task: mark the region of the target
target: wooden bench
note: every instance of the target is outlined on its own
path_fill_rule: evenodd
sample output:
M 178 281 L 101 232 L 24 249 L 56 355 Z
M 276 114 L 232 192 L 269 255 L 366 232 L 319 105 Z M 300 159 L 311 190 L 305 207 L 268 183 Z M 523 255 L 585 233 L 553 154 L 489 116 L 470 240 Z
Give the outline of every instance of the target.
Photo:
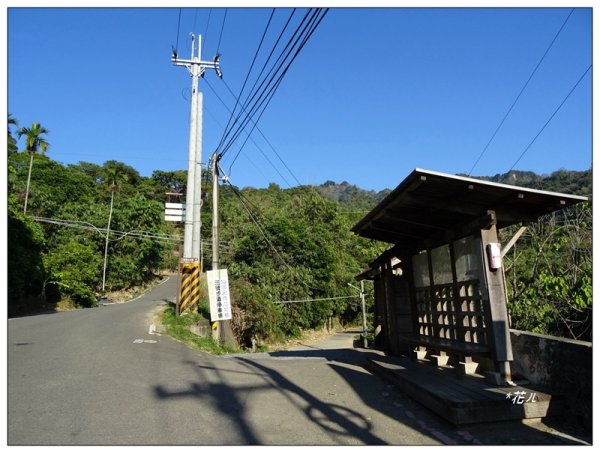
M 473 355 L 484 355 L 490 352 L 489 346 L 485 344 L 463 342 L 456 340 L 419 335 L 399 336 L 399 341 L 408 344 L 411 350 L 411 359 L 414 360 L 424 359 L 428 349 L 438 353 L 429 357 L 435 359 L 438 366 L 443 366 L 447 365 L 450 358 L 454 361 L 453 365 L 459 375 L 470 374 L 476 371 L 477 364 L 471 360 Z M 419 348 L 419 350 L 414 349 Z

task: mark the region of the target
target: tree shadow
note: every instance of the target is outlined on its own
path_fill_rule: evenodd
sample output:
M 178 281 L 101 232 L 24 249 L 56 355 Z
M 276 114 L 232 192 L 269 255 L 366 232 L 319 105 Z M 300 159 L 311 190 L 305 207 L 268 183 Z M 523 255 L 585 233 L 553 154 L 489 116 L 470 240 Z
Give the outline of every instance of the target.
M 212 363 L 187 362 L 198 374 L 198 381 L 183 389 L 171 390 L 161 384 L 153 389 L 158 399 L 188 398 L 197 399 L 199 405 L 210 406 L 231 421 L 231 427 L 239 433 L 241 441 L 234 444 L 253 445 L 270 444 L 261 442 L 261 433 L 256 431 L 251 422 L 251 414 L 245 403 L 248 393 L 259 391 L 274 390 L 304 415 L 306 421 L 334 437 L 342 436 L 364 445 L 384 445 L 389 442 L 376 434 L 376 427 L 370 419 L 356 410 L 342 405 L 324 401 L 310 392 L 299 383 L 293 382 L 268 364 L 268 359 L 284 359 L 317 359 L 327 361 L 327 365 L 339 375 L 368 408 L 394 420 L 431 439 L 431 444 L 460 445 L 579 445 L 579 441 L 557 433 L 541 431 L 519 421 L 497 422 L 463 426 L 454 425 L 427 408 L 412 400 L 411 396 L 389 384 L 382 395 L 379 377 L 372 375 L 366 368 L 367 358 L 383 358 L 379 351 L 359 349 L 322 349 L 312 346 L 310 349 L 251 354 L 232 355 L 227 358 L 215 358 Z M 301 445 L 313 445 L 308 438 Z M 264 381 L 256 384 L 256 376 Z
M 327 360 L 332 368 L 346 381 L 369 407 L 394 419 L 401 420 L 405 424 L 446 444 L 520 445 L 580 445 L 593 442 L 591 436 L 586 436 L 580 427 L 556 417 L 543 418 L 543 424 L 550 429 L 541 431 L 530 425 L 528 421 L 512 420 L 461 425 L 454 425 L 419 402 L 420 413 L 417 417 L 410 408 L 416 407 L 403 397 L 413 398 L 400 389 L 396 389 L 397 399 L 391 402 L 367 396 L 369 383 L 372 375 L 347 366 L 351 365 L 369 370 L 366 366 L 368 359 L 373 359 L 395 361 L 394 357 L 385 356 L 379 351 L 363 349 L 321 349 L 312 346 L 311 349 L 272 352 L 269 356 L 281 358 L 319 358 Z M 425 368 L 433 365 L 423 364 Z M 448 379 L 456 379 L 453 375 Z M 395 387 L 392 383 L 389 387 Z
M 247 371 L 225 367 L 227 358 L 215 365 L 209 366 L 186 361 L 199 373 L 199 382 L 192 383 L 185 390 L 170 390 L 162 385 L 154 387 L 155 396 L 159 399 L 186 398 L 198 399 L 199 404 L 208 405 L 228 418 L 236 428 L 245 445 L 263 445 L 248 421 L 248 415 L 244 403 L 246 393 L 263 390 L 275 390 L 305 415 L 308 422 L 316 424 L 325 431 L 334 435 L 344 435 L 358 440 L 367 445 L 383 445 L 387 442 L 372 433 L 373 425 L 366 417 L 356 411 L 340 405 L 325 403 L 300 386 L 292 382 L 277 371 L 249 359 L 237 356 L 230 362 L 242 365 Z M 225 384 L 225 374 L 257 376 L 265 380 L 263 385 L 239 385 Z M 218 383 L 209 382 L 207 373 L 214 373 Z M 307 438 L 305 445 L 311 445 Z

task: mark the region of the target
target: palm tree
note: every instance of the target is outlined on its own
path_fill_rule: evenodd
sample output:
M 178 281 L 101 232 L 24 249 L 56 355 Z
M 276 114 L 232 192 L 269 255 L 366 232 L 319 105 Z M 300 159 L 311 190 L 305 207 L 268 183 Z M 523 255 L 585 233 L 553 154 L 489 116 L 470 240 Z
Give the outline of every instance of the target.
M 25 150 L 23 151 L 30 153 L 30 162 L 27 183 L 24 207 L 24 214 L 26 213 L 30 182 L 34 154 L 39 152 L 43 153 L 48 149 L 49 145 L 45 139 L 40 136 L 43 134 L 47 134 L 50 132 L 38 123 L 32 123 L 31 128 L 22 127 L 18 130 L 17 134 L 19 138 L 25 135 Z

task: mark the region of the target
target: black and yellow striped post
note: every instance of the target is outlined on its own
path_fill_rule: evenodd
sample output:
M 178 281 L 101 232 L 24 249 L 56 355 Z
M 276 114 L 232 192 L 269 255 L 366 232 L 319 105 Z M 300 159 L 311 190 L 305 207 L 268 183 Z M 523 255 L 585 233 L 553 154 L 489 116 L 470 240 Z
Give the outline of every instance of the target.
M 182 314 L 191 309 L 198 306 L 200 298 L 200 276 L 201 278 L 200 265 L 198 262 L 182 262 L 180 265 L 180 274 L 181 278 L 180 282 L 180 292 L 178 310 L 179 314 Z

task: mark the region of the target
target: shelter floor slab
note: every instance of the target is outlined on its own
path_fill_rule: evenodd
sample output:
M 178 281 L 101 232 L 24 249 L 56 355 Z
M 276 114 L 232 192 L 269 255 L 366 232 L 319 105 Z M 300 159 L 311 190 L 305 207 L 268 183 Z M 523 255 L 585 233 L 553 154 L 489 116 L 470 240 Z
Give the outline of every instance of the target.
M 565 408 L 564 397 L 560 395 L 552 395 L 528 385 L 508 385 L 496 386 L 490 383 L 480 374 L 458 377 L 454 369 L 450 367 L 438 367 L 426 361 L 413 362 L 408 357 L 394 357 L 382 355 L 367 359 L 367 368 L 396 385 L 414 399 L 447 420 L 457 425 L 463 424 L 549 417 L 559 415 Z

